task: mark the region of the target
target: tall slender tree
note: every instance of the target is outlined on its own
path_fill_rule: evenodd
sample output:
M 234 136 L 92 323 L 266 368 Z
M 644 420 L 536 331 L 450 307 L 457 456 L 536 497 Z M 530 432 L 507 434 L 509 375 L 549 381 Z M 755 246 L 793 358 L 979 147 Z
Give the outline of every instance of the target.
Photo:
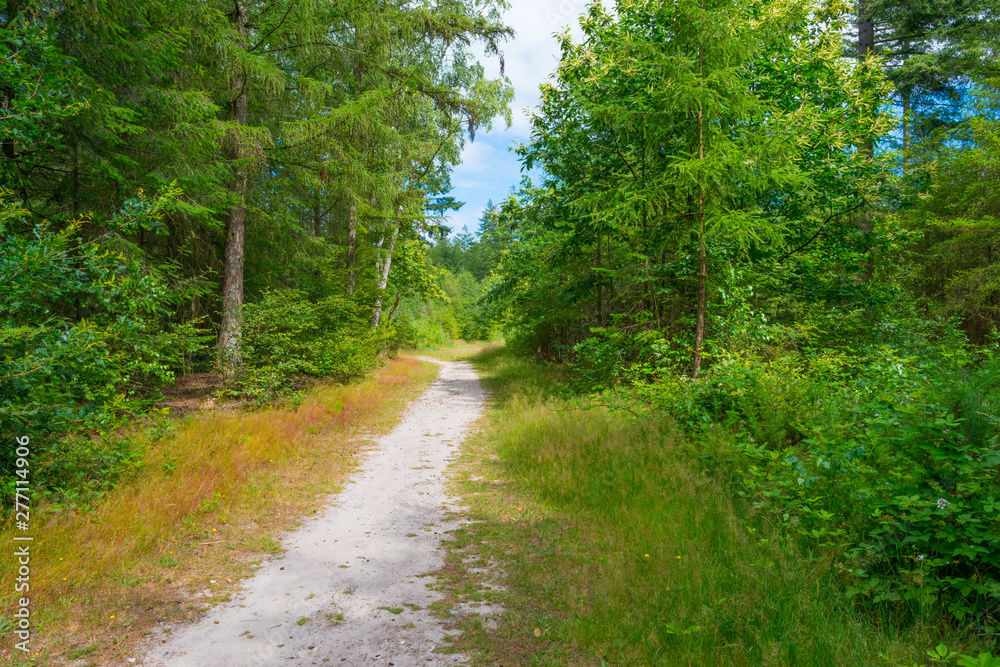
M 230 189 L 233 200 L 226 213 L 222 295 L 222 314 L 220 326 L 220 350 L 224 358 L 223 368 L 230 373 L 239 365 L 241 322 L 241 311 L 244 294 L 244 279 L 243 275 L 245 251 L 247 175 L 243 163 L 247 150 L 240 130 L 248 122 L 248 82 L 245 64 L 237 56 L 232 64 L 229 109 L 229 121 L 234 125 L 227 137 L 227 158 L 232 168 L 232 179 Z M 247 26 L 249 16 L 243 0 L 234 0 L 229 22 L 235 35 L 235 47 L 241 51 L 247 48 Z
M 741 0 L 682 0 L 676 3 L 621 2 L 613 13 L 595 5 L 582 23 L 585 41 L 575 45 L 566 35 L 556 83 L 542 87 L 542 107 L 533 120 L 532 143 L 521 151 L 527 166 L 544 165 L 547 176 L 543 192 L 510 218 L 526 215 L 535 222 L 522 233 L 547 231 L 536 238 L 553 256 L 534 260 L 561 265 L 569 283 L 556 289 L 575 301 L 600 295 L 595 315 L 602 320 L 605 286 L 612 295 L 613 319 L 623 329 L 666 327 L 670 336 L 693 324 L 690 369 L 694 375 L 701 370 L 711 314 L 709 300 L 714 270 L 733 264 L 793 259 L 828 235 L 874 191 L 875 164 L 862 147 L 886 126 L 877 106 L 885 91 L 875 68 L 852 68 L 840 58 L 840 4 L 814 5 L 810 2 L 784 2 L 777 6 Z M 576 308 L 581 323 L 566 322 L 561 342 L 570 342 L 591 317 Z M 595 257 L 600 242 L 601 266 L 596 269 L 581 258 Z M 537 276 L 537 285 L 551 285 L 552 276 Z M 518 233 L 521 244 L 534 243 Z

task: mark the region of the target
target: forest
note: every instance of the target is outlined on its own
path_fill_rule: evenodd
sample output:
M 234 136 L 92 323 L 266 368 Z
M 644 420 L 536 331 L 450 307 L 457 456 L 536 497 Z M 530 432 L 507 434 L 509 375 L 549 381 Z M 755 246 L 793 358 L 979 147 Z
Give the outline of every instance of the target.
M 450 182 L 467 142 L 511 120 L 514 85 L 503 73 L 503 46 L 518 37 L 505 23 L 503 0 L 212 0 L 78 1 L 8 0 L 0 13 L 0 328 L 0 483 L 5 511 L 15 503 L 16 438 L 31 438 L 33 494 L 56 511 L 95 504 L 142 468 L 145 452 L 128 427 L 160 418 L 162 391 L 187 375 L 211 374 L 217 397 L 254 411 L 293 397 L 318 380 L 346 383 L 365 377 L 399 351 L 465 340 L 504 341 L 504 353 L 558 380 L 548 391 L 566 405 L 638 423 L 655 423 L 686 443 L 687 455 L 749 509 L 773 523 L 783 545 L 824 568 L 822 576 L 853 611 L 877 623 L 944 628 L 995 654 L 1000 614 L 1000 312 L 1000 3 L 992 0 L 631 0 L 590 4 L 580 19 L 582 39 L 557 34 L 561 55 L 531 115 L 531 140 L 514 147 L 526 176 L 502 187 L 474 233 L 450 229 L 447 214 L 460 209 Z M 626 488 L 657 455 L 626 467 L 627 448 L 592 483 Z M 542 455 L 511 459 L 524 480 L 543 473 Z M 933 661 L 988 666 L 998 658 L 949 655 L 945 648 Z M 482 54 L 500 61 L 500 77 L 489 77 Z
M 366 372 L 385 349 L 396 349 L 408 328 L 391 322 L 400 299 L 446 299 L 441 274 L 426 260 L 424 239 L 447 237 L 440 214 L 460 205 L 449 196 L 449 175 L 465 142 L 509 114 L 510 84 L 489 79 L 469 51 L 474 45 L 494 53 L 509 35 L 494 4 L 448 3 L 436 7 L 375 2 L 163 3 L 84 2 L 61 5 L 13 1 L 3 13 L 2 220 L 2 432 L 34 436 L 53 450 L 50 487 L 70 483 L 57 477 L 103 474 L 61 466 L 77 434 L 112 430 L 122 417 L 139 412 L 179 373 L 219 370 L 233 395 L 268 399 L 304 376 L 346 379 Z M 97 468 L 115 468 L 116 461 L 92 461 Z M 5 471 L 14 460 L 4 451 Z M 451 322 L 448 335 L 463 333 Z

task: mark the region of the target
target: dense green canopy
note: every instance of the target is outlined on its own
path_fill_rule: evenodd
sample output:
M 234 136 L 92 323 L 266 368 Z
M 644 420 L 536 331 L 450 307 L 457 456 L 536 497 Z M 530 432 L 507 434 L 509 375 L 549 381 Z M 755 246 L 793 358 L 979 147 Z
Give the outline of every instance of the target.
M 516 149 L 525 168 L 541 174 L 485 213 L 479 233 L 450 236 L 439 215 L 457 207 L 449 179 L 466 143 L 501 118 L 510 123 L 511 81 L 487 76 L 475 53 L 497 55 L 512 33 L 503 23 L 504 0 L 154 0 L 149 2 L 9 0 L 0 12 L 0 432 L 33 437 L 38 483 L 45 493 L 97 494 L 141 457 L 120 436 L 121 425 L 140 416 L 180 372 L 221 375 L 221 394 L 268 402 L 306 378 L 359 377 L 398 347 L 502 336 L 521 353 L 565 364 L 566 390 L 675 425 L 699 450 L 698 466 L 717 471 L 815 562 L 827 563 L 835 589 L 892 624 L 951 622 L 995 642 L 1000 602 L 1000 351 L 995 331 L 1000 318 L 1000 78 L 996 55 L 1000 5 L 994 0 L 631 0 L 590 4 L 581 19 L 582 41 L 560 35 L 561 59 L 532 117 L 530 140 Z M 0 455 L 0 471 L 10 472 L 15 458 L 8 447 Z M 9 500 L 13 477 L 0 482 Z

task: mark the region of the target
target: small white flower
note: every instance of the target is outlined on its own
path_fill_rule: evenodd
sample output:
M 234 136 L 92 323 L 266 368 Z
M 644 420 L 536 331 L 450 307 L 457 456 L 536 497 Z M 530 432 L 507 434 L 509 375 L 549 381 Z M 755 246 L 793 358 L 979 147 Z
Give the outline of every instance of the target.
M 940 509 L 944 509 L 950 504 L 948 500 L 943 498 L 939 498 L 937 501 L 937 508 Z
M 919 555 L 915 557 L 917 561 L 923 561 L 925 558 L 925 556 L 923 555 Z

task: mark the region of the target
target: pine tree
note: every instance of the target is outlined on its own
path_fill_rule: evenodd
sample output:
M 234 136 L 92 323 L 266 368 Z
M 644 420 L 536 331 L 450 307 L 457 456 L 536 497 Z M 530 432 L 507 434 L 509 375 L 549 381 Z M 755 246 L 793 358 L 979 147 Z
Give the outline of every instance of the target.
M 557 84 L 544 87 L 541 112 L 535 116 L 532 143 L 522 151 L 526 166 L 545 165 L 547 193 L 535 198 L 532 216 L 554 236 L 556 258 L 576 280 L 566 291 L 596 299 L 589 315 L 601 324 L 612 315 L 624 326 L 671 328 L 691 313 L 694 343 L 691 370 L 695 376 L 701 370 L 712 272 L 724 262 L 773 261 L 804 252 L 873 194 L 873 160 L 858 149 L 885 127 L 877 106 L 883 89 L 873 68 L 851 68 L 840 59 L 839 4 L 816 8 L 808 2 L 773 3 L 683 0 L 675 3 L 621 2 L 613 14 L 595 5 L 582 23 L 586 39 L 578 46 L 565 37 Z

